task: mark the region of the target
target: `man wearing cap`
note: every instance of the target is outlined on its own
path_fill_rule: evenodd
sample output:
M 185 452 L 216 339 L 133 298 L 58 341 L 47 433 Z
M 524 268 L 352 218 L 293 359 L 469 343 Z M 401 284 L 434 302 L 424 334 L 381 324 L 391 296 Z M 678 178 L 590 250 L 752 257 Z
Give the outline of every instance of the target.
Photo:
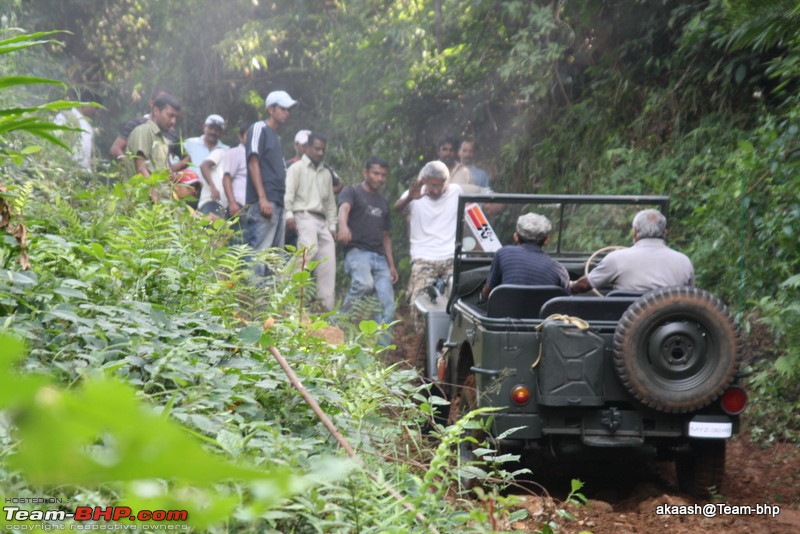
M 309 248 L 308 260 L 319 262 L 313 272 L 317 288 L 317 296 L 326 311 L 332 311 L 335 300 L 335 279 L 336 271 L 334 238 L 336 230 L 337 215 L 336 202 L 332 187 L 331 173 L 323 164 L 327 141 L 325 136 L 317 132 L 309 134 L 306 152 L 299 161 L 292 165 L 287 171 L 286 188 L 284 199 L 287 229 L 297 231 L 297 248 Z
M 546 217 L 532 212 L 520 216 L 517 221 L 516 230 L 513 236 L 514 244 L 503 247 L 494 255 L 488 277 L 482 291 L 483 298 L 487 298 L 492 289 L 502 284 L 531 285 L 549 285 L 561 287 L 569 291 L 570 283 L 568 272 L 564 266 L 549 257 L 541 248 L 548 242 L 552 224 Z
M 289 118 L 290 111 L 297 103 L 286 91 L 272 91 L 265 100 L 268 116 L 266 120 L 257 122 L 251 126 L 247 133 L 246 150 L 248 177 L 246 196 L 248 207 L 244 218 L 245 224 L 245 242 L 257 251 L 274 247 L 284 247 L 284 232 L 283 207 L 286 177 L 286 167 L 282 151 L 280 139 L 277 132 Z M 257 274 L 263 275 L 267 273 L 265 265 L 258 265 L 256 269 Z
M 208 199 L 218 204 L 220 200 L 222 188 L 221 180 L 217 184 L 209 172 L 208 176 L 202 171 L 201 166 L 206 159 L 216 149 L 227 150 L 228 146 L 219 140 L 224 131 L 225 121 L 220 115 L 211 114 L 204 121 L 202 136 L 185 139 L 183 144 L 185 152 L 189 155 L 191 163 L 188 167 L 201 177 L 201 196 L 207 200 L 199 203 L 200 208 L 204 205 L 208 206 Z M 212 211 L 203 211 L 204 214 Z M 210 206 L 205 209 L 212 209 Z
M 294 157 L 286 161 L 287 169 L 302 158 L 306 151 L 308 141 L 308 137 L 311 132 L 312 131 L 305 129 L 298 131 L 295 136 L 294 141 L 295 154 Z M 298 235 L 296 231 L 287 226 L 285 229 L 285 247 L 297 247 Z
M 298 131 L 295 136 L 294 141 L 295 154 L 293 158 L 286 161 L 287 168 L 291 166 L 294 163 L 300 160 L 305 153 L 308 142 L 308 137 L 311 133 L 310 130 L 303 129 Z

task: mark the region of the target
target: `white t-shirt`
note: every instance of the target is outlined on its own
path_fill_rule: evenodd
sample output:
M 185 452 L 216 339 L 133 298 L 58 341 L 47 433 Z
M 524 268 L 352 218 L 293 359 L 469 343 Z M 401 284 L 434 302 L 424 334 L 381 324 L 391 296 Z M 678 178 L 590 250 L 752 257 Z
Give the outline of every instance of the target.
M 228 208 L 228 200 L 223 187 L 223 167 L 222 162 L 226 149 L 218 148 L 210 152 L 210 154 L 203 160 L 212 162 L 211 177 L 212 181 L 219 193 L 220 197 L 217 202 L 224 208 Z M 213 200 L 210 186 L 209 188 L 204 177 L 200 176 L 202 186 L 200 196 L 198 203 L 198 208 Z
M 454 253 L 458 211 L 458 198 L 463 192 L 458 184 L 449 184 L 441 196 L 435 200 L 426 195 L 420 199 L 411 201 L 408 206 L 409 212 L 410 255 L 412 260 L 419 259 L 435 261 L 451 259 Z M 409 195 L 407 190 L 403 196 Z
M 58 113 L 53 122 L 58 125 L 65 125 L 80 128 L 80 140 L 78 145 L 73 152 L 73 159 L 78 162 L 84 170 L 91 172 L 92 168 L 93 143 L 94 129 L 90 123 L 78 109 L 74 108 Z M 71 114 L 71 117 L 67 117 L 65 113 Z
M 222 165 L 224 172 L 231 175 L 231 181 L 234 198 L 236 202 L 240 207 L 246 204 L 247 170 L 245 146 L 240 144 L 228 150 L 223 158 Z

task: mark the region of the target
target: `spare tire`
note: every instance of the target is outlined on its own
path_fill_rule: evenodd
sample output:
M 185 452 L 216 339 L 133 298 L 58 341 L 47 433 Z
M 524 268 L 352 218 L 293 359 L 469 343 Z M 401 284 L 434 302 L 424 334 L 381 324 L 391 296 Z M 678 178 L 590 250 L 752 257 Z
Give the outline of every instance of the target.
M 730 311 L 719 299 L 706 291 L 693 287 L 670 287 L 658 289 L 646 294 L 629 307 L 619 322 L 614 335 L 614 364 L 618 375 L 627 390 L 642 403 L 657 410 L 669 413 L 683 413 L 699 409 L 718 399 L 733 380 L 739 364 L 740 354 L 738 330 Z

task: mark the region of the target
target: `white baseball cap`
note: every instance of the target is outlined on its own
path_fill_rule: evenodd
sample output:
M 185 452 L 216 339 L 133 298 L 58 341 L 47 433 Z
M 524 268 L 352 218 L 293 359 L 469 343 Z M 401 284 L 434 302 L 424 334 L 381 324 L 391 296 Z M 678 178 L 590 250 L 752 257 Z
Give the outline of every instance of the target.
M 224 118 L 217 114 L 211 114 L 205 119 L 204 126 L 217 126 L 221 128 L 225 128 L 225 123 Z
M 269 107 L 273 105 L 278 105 L 282 107 L 287 109 L 291 108 L 298 103 L 285 91 L 280 90 L 278 91 L 274 91 L 269 93 L 265 100 L 266 107 Z
M 294 143 L 301 145 L 308 145 L 308 138 L 311 133 L 311 130 L 301 130 L 296 133 L 294 140 Z

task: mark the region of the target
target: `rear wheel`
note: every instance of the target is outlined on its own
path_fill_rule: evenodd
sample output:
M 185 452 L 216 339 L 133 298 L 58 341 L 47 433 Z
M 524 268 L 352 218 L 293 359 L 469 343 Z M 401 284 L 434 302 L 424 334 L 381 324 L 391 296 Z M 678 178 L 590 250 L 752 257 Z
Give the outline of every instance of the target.
M 460 485 L 463 489 L 470 490 L 479 485 L 481 471 L 475 465 L 476 460 L 475 449 L 486 437 L 485 432 L 479 429 L 470 428 L 463 431 L 458 444 L 458 452 L 459 464 L 458 468 Z M 476 380 L 474 373 L 469 373 L 460 386 L 458 395 L 452 400 L 449 418 L 450 424 L 454 424 L 465 415 L 478 407 Z
M 682 491 L 700 499 L 707 499 L 721 492 L 724 479 L 725 465 L 726 441 L 722 440 L 691 440 L 688 452 L 682 453 L 675 457 L 676 474 L 679 487 Z

